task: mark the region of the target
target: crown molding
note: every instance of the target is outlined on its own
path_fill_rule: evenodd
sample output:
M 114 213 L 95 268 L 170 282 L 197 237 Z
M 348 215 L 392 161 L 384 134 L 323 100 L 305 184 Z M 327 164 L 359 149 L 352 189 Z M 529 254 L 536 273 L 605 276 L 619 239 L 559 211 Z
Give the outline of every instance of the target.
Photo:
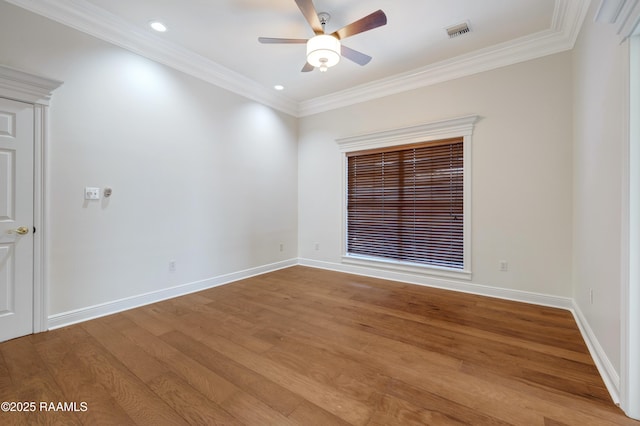
M 572 49 L 587 12 L 591 0 L 556 0 L 553 17 L 550 29 L 411 71 L 299 103 L 213 61 L 154 35 L 140 30 L 116 16 L 83 0 L 4 0 L 10 3 L 116 45 L 250 99 L 297 117 L 302 117 L 439 83 Z M 625 0 L 632 4 L 639 0 Z
M 573 48 L 589 7 L 590 0 L 556 0 L 553 17 L 550 29 L 463 55 L 408 72 L 354 87 L 349 89 L 309 100 L 300 103 L 298 115 L 302 117 L 375 99 L 451 80 L 565 51 Z
M 470 136 L 473 129 L 474 125 L 479 119 L 479 115 L 467 115 L 467 116 L 445 119 L 417 125 L 388 130 L 362 134 L 335 139 L 342 153 L 347 152 L 408 144 L 408 143 L 425 142 L 438 139 L 443 139 L 464 136 Z
M 31 102 L 35 104 L 48 105 L 53 91 L 60 86 L 62 82 L 38 76 L 8 67 L 0 65 L 0 95 L 5 97 L 27 102 Z
M 219 64 L 180 46 L 147 32 L 141 30 L 115 15 L 84 0 L 4 0 L 10 3 L 133 52 L 240 95 L 292 115 L 296 115 L 298 107 L 296 102 L 284 96 L 280 95 L 250 79 Z
M 602 0 L 596 12 L 594 21 L 600 23 L 613 24 L 617 26 L 617 34 L 621 37 L 623 41 L 634 34 L 640 34 L 640 0 Z
M 600 23 L 607 23 L 611 24 L 616 22 L 619 17 L 626 0 L 601 0 L 600 4 L 595 14 L 594 21 Z

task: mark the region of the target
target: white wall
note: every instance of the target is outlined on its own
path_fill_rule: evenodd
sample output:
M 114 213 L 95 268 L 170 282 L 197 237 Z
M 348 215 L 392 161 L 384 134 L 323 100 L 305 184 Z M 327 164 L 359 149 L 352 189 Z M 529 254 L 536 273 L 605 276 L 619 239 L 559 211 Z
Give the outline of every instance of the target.
M 341 260 L 342 160 L 335 139 L 344 137 L 412 125 L 477 113 L 482 119 L 476 124 L 472 146 L 472 252 L 473 284 L 564 297 L 571 296 L 572 142 L 572 116 L 571 53 L 562 53 L 448 82 L 300 119 L 299 162 L 299 249 L 301 258 L 338 267 Z M 508 260 L 509 272 L 498 272 L 500 259 Z
M 51 21 L 0 1 L 0 60 L 3 64 L 65 82 L 54 94 L 50 114 L 50 240 L 49 313 L 53 315 L 295 258 L 297 254 L 297 124 L 296 119 Z M 83 201 L 84 186 L 113 187 L 113 197 L 96 202 Z M 169 273 L 169 260 L 176 260 L 176 272 Z
M 65 82 L 55 93 L 50 111 L 49 188 L 50 315 L 56 315 L 300 257 L 304 260 L 340 268 L 342 229 L 342 160 L 335 139 L 471 114 L 479 114 L 472 145 L 472 279 L 468 287 L 485 293 L 486 287 L 573 299 L 614 373 L 620 372 L 620 269 L 623 142 L 623 110 L 628 44 L 620 45 L 613 27 L 591 22 L 597 2 L 593 2 L 575 50 L 304 118 L 298 120 L 84 34 L 0 1 L 0 63 Z M 97 202 L 84 202 L 82 194 L 84 186 L 113 186 L 113 197 Z M 498 261 L 509 261 L 509 272 L 498 272 Z M 169 272 L 169 260 L 176 260 L 177 271 Z
M 621 237 L 623 164 L 627 155 L 623 152 L 625 119 L 624 108 L 628 61 L 628 43 L 621 44 L 614 25 L 594 23 L 593 18 L 598 1 L 593 3 L 573 51 L 574 75 L 574 241 L 573 268 L 574 282 L 573 297 L 577 306 L 584 316 L 615 372 L 620 373 L 621 339 L 620 333 L 621 291 Z M 589 290 L 593 289 L 593 304 L 590 303 Z

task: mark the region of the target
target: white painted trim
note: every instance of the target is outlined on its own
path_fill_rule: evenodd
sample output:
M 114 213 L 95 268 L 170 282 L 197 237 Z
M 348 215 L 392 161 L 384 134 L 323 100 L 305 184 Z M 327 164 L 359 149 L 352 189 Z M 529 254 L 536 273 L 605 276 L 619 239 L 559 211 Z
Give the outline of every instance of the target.
M 50 99 L 53 91 L 63 83 L 24 72 L 4 65 L 0 65 L 0 96 L 15 100 L 33 104 L 48 105 Z
M 640 29 L 640 0 L 625 0 L 624 4 L 616 22 L 618 25 L 618 33 L 624 41 L 636 31 Z
M 34 241 L 33 304 L 33 333 L 39 333 L 47 330 L 48 288 L 48 283 L 46 251 L 46 227 L 44 226 L 47 209 L 45 208 L 47 187 L 46 173 L 47 169 L 45 165 L 48 130 L 48 108 L 42 105 L 36 104 L 34 108 L 34 211 L 33 225 L 36 231 L 33 235 Z
M 575 301 L 572 301 L 572 308 L 570 309 L 573 314 L 579 329 L 590 353 L 599 372 L 612 399 L 615 404 L 620 404 L 620 378 L 613 365 L 607 356 L 606 353 L 600 344 L 595 334 L 592 330 L 586 318 Z
M 342 256 L 342 263 L 366 267 L 377 268 L 419 275 L 421 274 L 452 279 L 471 280 L 471 270 L 464 270 L 442 267 L 428 265 L 424 266 L 417 264 L 386 259 L 383 258 L 379 259 L 372 257 L 346 254 Z
M 256 267 L 241 271 L 235 272 L 177 286 L 109 302 L 52 315 L 48 317 L 50 330 L 109 315 L 146 305 L 204 290 L 259 275 L 297 265 L 297 259 L 288 260 Z
M 617 24 L 617 33 L 621 38 L 624 41 L 635 33 L 637 35 L 640 30 L 640 0 L 602 0 L 595 16 L 595 21 L 600 23 Z
M 590 0 L 556 0 L 551 27 L 544 31 L 415 70 L 332 94 L 305 101 L 299 103 L 202 56 L 167 41 L 149 32 L 142 31 L 112 14 L 84 0 L 5 0 L 8 2 L 66 25 L 216 85 L 294 116 L 302 117 L 458 78 L 572 49 L 588 9 Z
M 441 278 L 429 277 L 373 268 L 300 258 L 297 264 L 305 266 L 383 279 L 466 293 L 538 305 L 571 310 L 573 305 L 572 299 L 570 298 L 496 287 L 480 284 Z
M 627 49 L 624 80 L 624 102 L 622 106 L 623 142 L 624 143 L 621 167 L 621 236 L 620 259 L 621 285 L 620 304 L 620 379 L 616 386 L 615 392 L 621 407 L 627 416 L 640 420 L 640 309 L 640 269 L 637 264 L 640 257 L 640 226 L 638 222 L 639 207 L 638 193 L 640 186 L 640 122 L 638 118 L 640 110 L 640 84 L 637 77 L 640 69 L 640 0 L 603 0 L 596 16 L 596 21 L 618 25 L 618 34 L 622 39 L 623 48 Z M 609 10 L 610 18 L 604 18 L 602 10 Z
M 536 34 L 493 46 L 393 76 L 357 86 L 331 94 L 300 102 L 298 116 L 303 117 L 368 101 L 453 80 L 464 77 L 569 50 L 574 46 L 566 42 L 566 37 L 557 32 L 547 30 Z
M 463 55 L 390 77 L 354 87 L 346 90 L 300 102 L 298 116 L 303 117 L 423 87 L 436 84 L 522 62 L 569 50 L 573 48 L 583 22 L 586 16 L 590 1 L 576 0 L 557 0 L 551 28 L 540 32 Z
M 48 169 L 47 165 L 48 117 L 48 107 L 53 91 L 60 86 L 62 82 L 38 76 L 12 68 L 0 65 L 0 97 L 8 98 L 34 105 L 34 220 L 33 225 L 36 229 L 33 242 L 34 246 L 33 253 L 33 332 L 36 333 L 48 330 L 47 318 L 48 296 L 48 260 L 46 252 L 47 242 L 47 219 L 48 215 L 47 198 Z
M 205 57 L 166 40 L 150 32 L 143 31 L 113 14 L 84 0 L 7 0 L 8 2 L 133 52 L 176 69 L 230 91 L 292 115 L 297 114 L 297 106 L 296 102 L 264 86 Z
M 611 24 L 616 22 L 619 17 L 621 12 L 624 5 L 627 0 L 602 0 L 595 14 L 594 21 L 600 23 L 607 23 Z
M 366 257 L 352 256 L 347 253 L 347 176 L 347 166 L 346 155 L 342 155 L 342 250 L 342 256 L 343 262 L 366 267 L 380 267 L 384 269 L 400 271 L 411 274 L 418 273 L 440 277 L 470 280 L 472 275 L 471 254 L 471 150 L 473 127 L 480 117 L 474 114 L 460 117 L 452 118 L 411 126 L 335 139 L 341 153 L 345 153 L 364 150 L 399 146 L 409 144 L 459 137 L 463 137 L 463 157 L 464 161 L 463 180 L 463 212 L 464 216 L 463 225 L 463 269 L 457 270 L 428 266 L 415 266 L 393 261 L 387 262 Z
M 381 131 L 380 131 L 335 139 L 341 152 L 351 152 L 360 150 L 403 145 L 404 144 L 416 143 L 471 135 L 473 130 L 474 125 L 480 117 L 476 115 L 469 115 L 465 116 L 433 121 L 428 123 Z
M 629 39 L 629 62 L 627 78 L 627 100 L 623 116 L 626 122 L 625 131 L 626 155 L 623 155 L 622 173 L 623 177 L 622 190 L 622 224 L 621 233 L 622 237 L 621 258 L 621 374 L 620 393 L 621 407 L 628 416 L 640 420 L 640 263 L 640 180 L 640 77 L 640 34 Z
M 605 384 L 615 403 L 619 403 L 619 377 L 579 308 L 571 298 L 497 287 L 453 280 L 413 275 L 404 273 L 302 258 L 297 258 L 262 266 L 148 293 L 49 316 L 49 326 L 51 330 L 173 298 L 196 292 L 281 269 L 298 265 L 370 277 L 483 296 L 568 310 L 572 313 L 588 349 Z
M 629 334 L 631 313 L 629 309 L 631 305 L 629 298 L 633 273 L 635 266 L 631 264 L 631 254 L 633 242 L 632 234 L 633 224 L 637 222 L 631 216 L 631 212 L 635 209 L 632 205 L 634 197 L 630 191 L 634 185 L 632 175 L 634 159 L 630 135 L 631 126 L 630 105 L 631 100 L 630 91 L 632 79 L 630 75 L 631 61 L 631 52 L 629 49 L 629 62 L 625 68 L 624 78 L 626 90 L 623 97 L 625 101 L 622 107 L 623 112 L 621 116 L 624 124 L 623 129 L 620 172 L 621 176 L 621 189 L 620 264 L 620 369 L 620 382 L 619 386 L 620 406 L 624 411 L 628 401 L 629 371 L 630 360 L 628 356 L 629 352 Z

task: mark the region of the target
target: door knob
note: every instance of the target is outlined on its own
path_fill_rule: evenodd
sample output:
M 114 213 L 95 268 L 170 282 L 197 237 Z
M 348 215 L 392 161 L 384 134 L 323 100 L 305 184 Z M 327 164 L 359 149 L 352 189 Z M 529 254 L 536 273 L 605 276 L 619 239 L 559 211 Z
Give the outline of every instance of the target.
M 19 226 L 15 231 L 16 233 L 20 235 L 24 235 L 28 233 L 29 231 L 29 229 L 28 228 L 24 226 Z

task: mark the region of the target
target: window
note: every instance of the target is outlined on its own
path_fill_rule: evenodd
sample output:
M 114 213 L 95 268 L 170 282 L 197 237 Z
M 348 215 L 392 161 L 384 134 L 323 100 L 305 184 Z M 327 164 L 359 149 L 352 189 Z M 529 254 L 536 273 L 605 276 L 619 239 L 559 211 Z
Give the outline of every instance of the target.
M 344 153 L 344 192 L 345 196 L 343 261 L 360 265 L 470 279 L 470 145 L 472 131 L 477 115 L 406 128 L 341 139 L 337 141 Z
M 395 147 L 370 151 L 358 151 L 347 154 L 347 254 L 370 256 L 412 263 L 460 269 L 464 268 L 463 247 L 463 138 L 457 138 L 404 147 Z

